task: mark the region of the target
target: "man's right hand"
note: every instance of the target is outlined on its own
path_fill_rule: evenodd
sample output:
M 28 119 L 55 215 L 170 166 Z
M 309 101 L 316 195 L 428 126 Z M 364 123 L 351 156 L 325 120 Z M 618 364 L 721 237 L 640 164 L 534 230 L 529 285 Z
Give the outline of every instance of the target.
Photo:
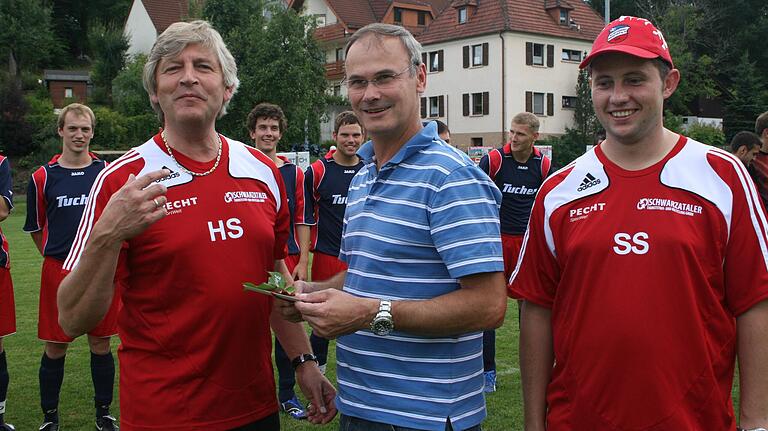
M 280 314 L 285 320 L 296 323 L 303 321 L 301 314 L 295 307 L 293 302 L 287 301 L 277 298 L 275 300 L 275 306 L 278 307 Z M 297 280 L 292 283 L 296 294 L 308 293 L 313 291 L 313 283 L 301 280 Z
M 170 174 L 169 170 L 161 169 L 139 177 L 130 174 L 127 182 L 110 198 L 93 230 L 100 229 L 112 239 L 121 243 L 140 234 L 152 224 L 164 217 L 166 213 L 165 205 L 167 201 L 165 194 L 168 189 L 161 184 L 154 182 Z

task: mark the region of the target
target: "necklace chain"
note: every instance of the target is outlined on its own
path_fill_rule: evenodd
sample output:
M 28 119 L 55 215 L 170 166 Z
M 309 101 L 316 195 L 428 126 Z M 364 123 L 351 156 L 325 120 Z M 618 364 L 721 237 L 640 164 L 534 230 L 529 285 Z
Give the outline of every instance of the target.
M 161 132 L 161 137 L 169 155 L 179 168 L 190 175 L 199 177 L 206 176 L 214 172 L 218 166 L 220 162 L 222 151 L 223 141 L 220 135 L 217 135 L 219 142 L 216 159 L 214 164 L 212 168 L 205 172 L 200 173 L 191 171 L 185 167 L 175 158 L 173 154 L 170 146 L 167 141 L 165 131 Z

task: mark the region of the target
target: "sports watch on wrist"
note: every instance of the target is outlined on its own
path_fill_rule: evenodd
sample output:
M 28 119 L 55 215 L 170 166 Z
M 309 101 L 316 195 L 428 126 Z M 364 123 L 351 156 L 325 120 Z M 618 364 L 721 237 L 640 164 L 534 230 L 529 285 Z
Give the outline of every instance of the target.
M 385 336 L 389 334 L 393 331 L 394 327 L 393 317 L 391 311 L 392 303 L 388 300 L 381 300 L 378 311 L 371 323 L 370 328 L 375 335 L 381 336 Z
M 310 353 L 306 353 L 294 358 L 291 362 L 292 368 L 295 370 L 304 363 L 308 362 L 313 361 L 317 364 L 320 364 L 317 358 L 314 354 Z

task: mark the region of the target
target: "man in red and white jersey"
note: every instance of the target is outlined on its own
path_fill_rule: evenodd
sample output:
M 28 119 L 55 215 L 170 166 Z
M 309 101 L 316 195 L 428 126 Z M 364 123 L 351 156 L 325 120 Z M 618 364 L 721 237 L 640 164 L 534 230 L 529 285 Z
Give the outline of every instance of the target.
M 505 278 L 509 279 L 518 257 L 535 197 L 540 186 L 549 173 L 551 162 L 534 144 L 538 138 L 540 123 L 536 115 L 523 111 L 513 117 L 510 129 L 510 140 L 500 148 L 494 149 L 480 159 L 479 166 L 494 182 L 502 193 L 502 202 L 500 210 L 500 224 L 503 249 Z M 492 392 L 496 391 L 495 329 L 483 333 L 483 347 L 485 382 L 485 392 Z
M 10 424 L 5 422 L 4 417 L 6 410 L 6 399 L 9 383 L 9 376 L 6 355 L 3 345 L 4 337 L 14 334 L 16 330 L 15 305 L 14 299 L 13 284 L 10 272 L 10 260 L 8 242 L 1 229 L 0 232 L 0 431 L 12 431 L 16 429 Z M 4 220 L 9 216 L 13 206 L 12 177 L 11 173 L 10 162 L 5 156 L 0 155 L 0 221 Z
M 216 133 L 215 120 L 223 114 L 238 85 L 236 63 L 218 33 L 205 21 L 172 24 L 155 42 L 145 67 L 144 83 L 153 106 L 164 125 L 164 130 L 114 162 L 97 177 L 64 270 L 69 272 L 58 290 L 59 323 L 71 338 L 88 331 L 106 314 L 116 285 L 121 287 L 122 308 L 118 314 L 121 427 L 125 430 L 280 430 L 271 359 L 271 326 L 294 363 L 301 388 L 316 408 L 309 421 L 328 423 L 335 413 L 333 398 L 335 391 L 318 369 L 302 326 L 285 321 L 273 309 L 273 297 L 243 291 L 242 282 L 249 281 L 259 284 L 267 280 L 268 271 L 280 270 L 289 277 L 284 261 L 289 222 L 285 188 L 276 166 L 262 152 Z
M 687 430 L 730 431 L 738 429 L 730 397 L 736 356 L 740 359 L 740 427 L 753 430 L 768 427 L 768 281 L 768 224 L 756 191 L 743 164 L 731 154 L 673 133 L 662 126 L 663 101 L 674 93 L 680 79 L 661 32 L 645 19 L 622 17 L 603 28 L 580 67 L 589 67 L 594 109 L 607 134 L 604 142 L 548 178 L 536 197 L 520 258 L 510 280 L 513 295 L 523 300 L 520 352 L 526 430 Z

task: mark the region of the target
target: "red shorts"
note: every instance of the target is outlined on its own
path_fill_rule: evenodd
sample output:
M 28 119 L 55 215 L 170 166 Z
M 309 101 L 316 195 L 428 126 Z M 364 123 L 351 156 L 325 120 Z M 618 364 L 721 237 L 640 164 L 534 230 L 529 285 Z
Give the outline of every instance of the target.
M 517 235 L 501 234 L 503 250 L 504 270 L 505 277 L 508 283 L 510 277 L 516 266 L 520 252 L 524 236 L 525 235 Z
M 292 255 L 287 255 L 284 259 L 284 261 L 287 267 L 289 273 L 293 272 L 300 259 L 301 254 L 294 254 Z
M 335 256 L 334 256 L 318 252 L 314 252 L 311 273 L 311 277 L 312 281 L 323 281 L 329 279 L 340 272 L 345 270 L 349 267 Z
M 58 287 L 66 274 L 62 272 L 63 262 L 55 258 L 45 257 L 43 262 L 41 278 L 41 286 L 39 306 L 38 338 L 43 341 L 59 343 L 71 343 L 74 339 L 66 335 L 58 323 L 57 293 Z M 109 337 L 117 334 L 117 316 L 120 304 L 117 288 L 115 292 L 111 306 L 103 320 L 88 334 L 97 337 Z
M 4 268 L 0 268 L 0 337 L 10 335 L 16 332 L 15 306 L 12 280 L 9 269 Z

